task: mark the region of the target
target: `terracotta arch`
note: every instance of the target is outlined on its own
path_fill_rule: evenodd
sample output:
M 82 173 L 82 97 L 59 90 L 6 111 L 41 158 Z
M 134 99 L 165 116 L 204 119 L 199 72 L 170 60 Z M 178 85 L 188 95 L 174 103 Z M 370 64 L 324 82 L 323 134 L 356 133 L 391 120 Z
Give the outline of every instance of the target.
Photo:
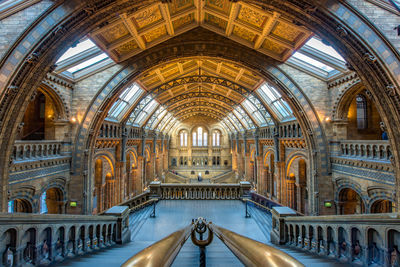
M 18 60 L 14 60 L 12 51 L 6 54 L 0 69 L 0 76 L 7 77 L 0 82 L 0 89 L 2 93 L 2 101 L 0 114 L 6 127 L 1 128 L 0 136 L 15 136 L 18 122 L 21 118 L 21 112 L 18 111 L 26 99 L 30 96 L 33 85 L 38 83 L 55 61 L 56 55 L 61 55 L 68 47 L 85 33 L 93 29 L 114 15 L 116 10 L 123 12 L 128 9 L 137 8 L 152 1 L 141 1 L 119 2 L 94 0 L 89 7 L 84 4 L 79 5 L 57 4 L 51 8 L 21 36 L 11 49 L 16 52 L 20 47 L 24 55 Z M 392 121 L 392 126 L 388 131 L 393 147 L 400 141 L 397 131 L 400 125 L 398 107 L 396 102 L 399 98 L 398 93 L 398 83 L 395 77 L 400 67 L 394 67 L 390 64 L 393 58 L 398 62 L 398 54 L 382 34 L 351 6 L 345 3 L 336 3 L 325 7 L 315 6 L 306 1 L 287 2 L 283 3 L 278 2 L 248 0 L 247 2 L 262 6 L 268 9 L 275 9 L 295 19 L 297 23 L 305 25 L 311 30 L 330 41 L 346 58 L 349 63 L 360 73 L 368 88 L 379 102 L 380 107 L 391 107 L 387 110 L 383 110 L 385 123 Z M 1 143 L 2 158 L 8 159 L 15 139 L 11 138 Z M 8 178 L 8 169 L 6 160 L 0 162 L 2 173 L 2 188 L 7 188 Z M 32 37 L 31 33 L 41 27 L 46 22 L 48 26 L 36 37 L 22 50 L 23 45 L 27 39 Z M 5 209 L 6 192 L 2 192 L 1 209 Z M 351 15 L 342 20 L 338 19 L 344 11 Z M 10 75 L 4 75 L 10 67 L 16 70 Z M 79 162 L 78 169 L 87 166 L 88 162 Z M 383 57 L 382 53 L 389 53 L 391 61 Z M 48 24 L 50 17 L 59 17 L 52 23 Z M 371 37 L 362 39 L 357 36 L 366 36 L 367 32 Z M 397 148 L 394 152 L 395 158 L 399 158 Z M 60 16 L 51 16 L 58 11 Z M 361 25 L 366 27 L 352 27 L 355 25 Z M 52 45 L 56 49 L 47 49 Z M 367 78 L 367 73 L 372 74 Z M 86 143 L 83 138 L 82 142 Z
M 70 112 L 68 108 L 67 104 L 58 89 L 50 83 L 48 81 L 44 80 L 41 85 L 38 89 L 39 90 L 45 95 L 49 97 L 52 101 L 53 102 L 58 115 L 58 118 L 55 119 L 64 120 L 68 120 L 69 118 Z

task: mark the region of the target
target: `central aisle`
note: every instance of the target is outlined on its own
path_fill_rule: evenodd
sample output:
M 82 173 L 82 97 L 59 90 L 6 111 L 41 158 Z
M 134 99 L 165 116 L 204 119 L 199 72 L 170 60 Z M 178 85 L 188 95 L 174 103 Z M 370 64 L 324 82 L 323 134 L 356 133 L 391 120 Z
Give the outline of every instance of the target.
M 269 232 L 271 229 L 271 216 L 255 208 L 248 208 L 251 214 L 251 218 L 245 218 L 245 206 L 240 200 L 163 200 L 158 203 L 156 209 L 156 218 L 150 218 L 152 207 L 133 213 L 130 217 L 131 243 L 123 245 L 116 245 L 112 248 L 93 253 L 65 261 L 57 266 L 68 266 L 85 267 L 89 266 L 102 267 L 119 266 L 133 255 L 145 248 L 175 231 L 190 224 L 193 219 L 201 217 L 218 225 L 235 232 L 261 242 L 269 244 Z M 206 257 L 207 267 L 220 266 L 227 266 L 232 267 L 243 266 L 222 242 L 215 236 L 214 241 L 207 249 Z M 199 266 L 199 249 L 193 245 L 189 237 L 172 266 L 182 267 Z M 331 260 L 316 257 L 312 255 L 299 251 L 284 248 L 280 248 L 299 260 L 306 266 L 318 267 L 337 266 L 343 267 L 348 265 L 339 263 Z
M 177 230 L 190 224 L 193 218 L 203 217 L 209 221 L 211 221 L 224 227 L 262 242 L 266 242 L 267 240 L 253 219 L 246 219 L 244 216 L 244 205 L 241 201 L 227 200 L 163 200 L 158 203 L 156 207 L 156 218 L 149 218 L 152 207 L 146 209 L 132 214 L 130 218 L 131 242 L 124 245 L 117 245 L 112 248 L 89 254 L 69 260 L 65 261 L 57 266 L 69 266 L 84 267 L 91 266 L 102 267 L 119 266 L 133 255 L 150 245 Z M 217 265 L 216 261 L 211 259 L 217 259 L 222 255 L 229 260 L 230 266 L 236 266 L 240 264 L 230 251 L 220 242 L 218 238 L 215 238 L 211 248 L 209 246 L 207 266 L 213 266 L 213 262 Z M 176 260 L 175 266 L 179 266 L 178 260 L 183 260 L 186 256 L 197 263 L 193 266 L 198 266 L 198 247 L 193 247 L 190 237 Z M 192 266 L 189 262 L 184 267 Z M 232 256 L 226 257 L 228 253 Z

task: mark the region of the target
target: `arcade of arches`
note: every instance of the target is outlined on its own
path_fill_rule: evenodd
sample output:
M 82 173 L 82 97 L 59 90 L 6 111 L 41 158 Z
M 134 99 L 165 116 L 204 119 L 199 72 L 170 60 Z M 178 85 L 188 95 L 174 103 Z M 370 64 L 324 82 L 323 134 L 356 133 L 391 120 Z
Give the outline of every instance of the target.
M 0 165 L 1 175 L 0 208 L 5 213 L 98 214 L 146 191 L 154 181 L 163 184 L 235 184 L 248 181 L 254 193 L 292 209 L 303 215 L 340 215 L 397 212 L 400 204 L 399 146 L 400 142 L 400 44 L 398 30 L 400 23 L 398 1 L 386 0 L 313 1 L 308 0 L 272 1 L 188 0 L 150 1 L 100 0 L 80 1 L 34 0 L 16 1 L 0 1 Z

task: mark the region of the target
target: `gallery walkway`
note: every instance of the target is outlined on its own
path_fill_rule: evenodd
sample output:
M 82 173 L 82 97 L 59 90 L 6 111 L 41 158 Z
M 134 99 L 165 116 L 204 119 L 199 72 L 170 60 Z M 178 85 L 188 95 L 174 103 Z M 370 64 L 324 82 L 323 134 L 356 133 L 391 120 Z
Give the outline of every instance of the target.
M 241 201 L 233 200 L 165 200 L 159 202 L 157 205 L 155 218 L 150 218 L 151 207 L 132 214 L 130 218 L 131 242 L 122 246 L 116 245 L 114 248 L 97 252 L 80 257 L 65 261 L 57 266 L 95 267 L 110 266 L 119 266 L 133 255 L 150 245 L 177 230 L 188 225 L 195 218 L 202 217 L 225 228 L 263 243 L 269 243 L 269 231 L 271 228 L 271 216 L 255 208 L 250 208 L 251 218 L 245 218 L 245 206 Z M 214 238 L 213 242 L 206 250 L 206 260 L 207 266 L 227 266 L 231 267 L 238 266 L 243 266 L 232 253 L 218 238 Z M 199 248 L 193 245 L 190 238 L 183 247 L 174 262 L 172 266 L 199 266 Z M 337 262 L 322 258 L 316 258 L 315 256 L 294 250 L 280 248 L 300 261 L 306 266 L 318 267 L 339 266 L 344 267 L 345 265 Z

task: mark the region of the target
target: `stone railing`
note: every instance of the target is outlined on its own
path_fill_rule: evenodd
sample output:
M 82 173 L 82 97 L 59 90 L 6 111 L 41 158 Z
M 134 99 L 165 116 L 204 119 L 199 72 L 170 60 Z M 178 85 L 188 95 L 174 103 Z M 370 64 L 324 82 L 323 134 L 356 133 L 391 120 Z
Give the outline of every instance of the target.
M 142 193 L 129 199 L 125 201 L 118 205 L 121 206 L 127 206 L 130 208 L 132 208 L 141 204 L 148 201 L 149 200 L 151 196 L 150 191 L 146 191 Z
M 161 199 L 182 199 L 180 200 L 189 199 L 215 199 L 219 200 L 228 199 L 238 199 L 249 194 L 249 191 L 251 187 L 250 183 L 246 182 L 242 182 L 239 184 L 174 184 L 163 184 L 160 182 L 152 182 L 150 185 L 150 190 L 152 195 L 156 196 Z
M 271 209 L 274 207 L 279 207 L 282 205 L 264 196 L 259 194 L 254 191 L 253 190 L 250 194 L 251 198 L 254 202 L 259 203 L 259 204 L 268 208 Z
M 398 265 L 391 265 L 392 260 L 398 264 L 400 243 L 400 213 L 373 214 L 330 216 L 296 216 L 294 211 L 286 207 L 276 207 L 272 209 L 273 224 L 273 228 L 271 232 L 271 241 L 275 244 L 285 245 L 293 247 L 323 256 L 333 258 L 343 262 L 351 263 L 354 266 L 400 266 Z
M 106 212 L 104 216 L 86 215 L 70 215 L 50 214 L 46 215 L 15 213 L 14 214 L 4 213 L 0 214 L 0 234 L 2 238 L 0 241 L 0 250 L 2 258 L 2 263 L 6 266 L 46 266 L 52 263 L 63 261 L 64 259 L 81 255 L 105 248 L 117 243 L 122 244 L 130 241 L 129 221 L 129 211 L 128 207 L 114 207 Z
M 211 181 L 214 183 L 220 183 L 229 181 L 236 180 L 235 174 L 235 172 L 231 170 L 227 171 L 222 174 L 218 175 L 215 177 L 213 177 Z M 238 181 L 234 181 L 236 182 Z
M 339 154 L 340 156 L 360 158 L 368 160 L 375 160 L 390 161 L 392 154 L 390 146 L 388 140 L 345 140 L 340 142 L 340 150 Z
M 189 180 L 189 178 L 183 176 L 175 173 L 173 173 L 170 171 L 169 170 L 166 174 L 165 179 L 166 180 L 162 182 L 170 183 L 172 182 L 183 183 L 187 183 Z
M 59 141 L 44 140 L 36 141 L 30 141 L 16 140 L 14 146 L 12 158 L 15 161 L 36 160 L 46 158 L 56 157 L 63 156 L 68 156 L 65 150 L 65 142 Z

